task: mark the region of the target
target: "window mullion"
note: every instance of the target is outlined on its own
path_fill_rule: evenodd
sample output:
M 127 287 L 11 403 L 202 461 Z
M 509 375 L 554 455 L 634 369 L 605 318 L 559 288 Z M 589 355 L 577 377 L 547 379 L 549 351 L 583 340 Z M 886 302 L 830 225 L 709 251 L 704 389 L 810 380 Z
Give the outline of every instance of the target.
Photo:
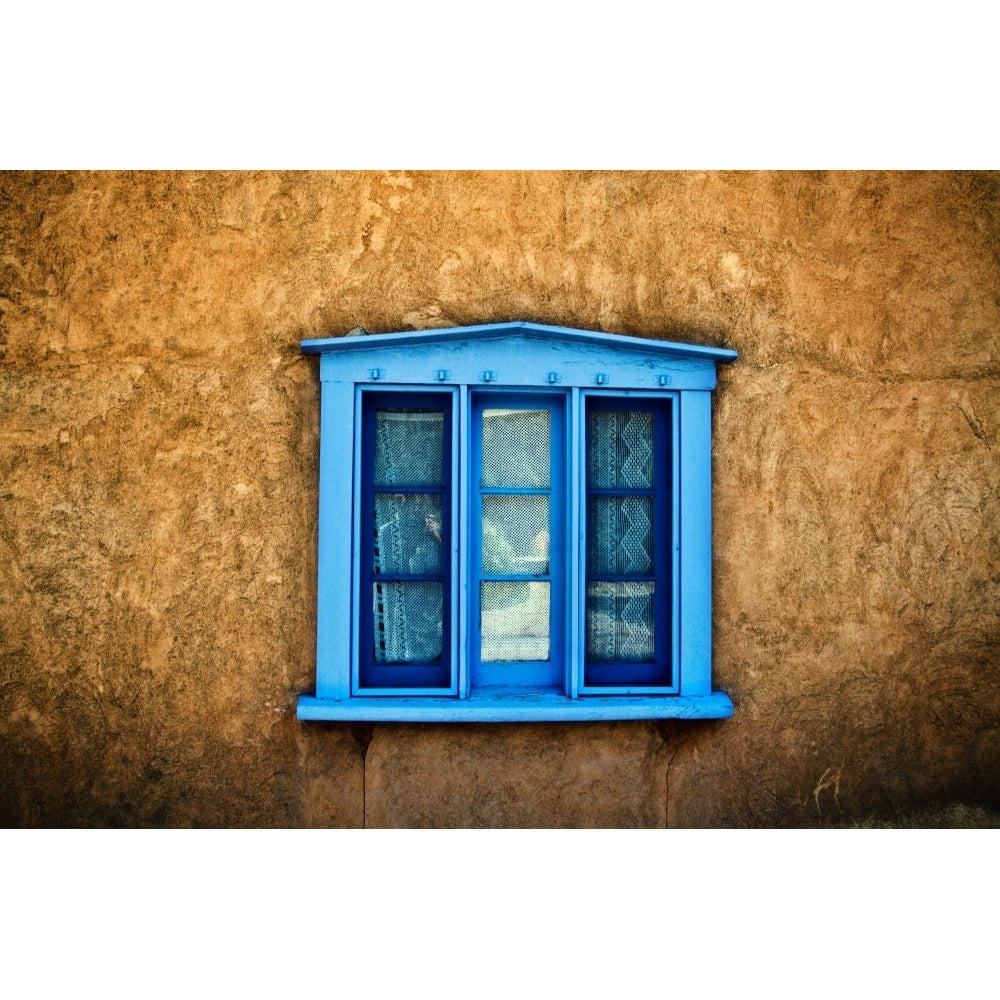
M 584 473 L 586 467 L 584 451 L 585 445 L 583 395 L 578 386 L 573 386 L 570 396 L 567 435 L 566 490 L 568 521 L 566 533 L 568 544 L 566 560 L 567 572 L 565 587 L 567 634 L 566 690 L 570 698 L 575 699 L 579 696 L 583 658 L 583 614 L 585 587 L 582 552 L 585 542 L 582 509 L 586 488 Z
M 469 385 L 463 384 L 459 387 L 458 402 L 458 418 L 453 433 L 455 445 L 453 460 L 452 483 L 453 495 L 457 495 L 454 540 L 453 568 L 456 585 L 453 600 L 456 627 L 452 630 L 458 667 L 458 693 L 461 700 L 469 697 L 470 679 L 470 604 L 469 600 L 472 547 L 470 540 L 472 536 L 470 513 L 471 449 L 472 445 Z

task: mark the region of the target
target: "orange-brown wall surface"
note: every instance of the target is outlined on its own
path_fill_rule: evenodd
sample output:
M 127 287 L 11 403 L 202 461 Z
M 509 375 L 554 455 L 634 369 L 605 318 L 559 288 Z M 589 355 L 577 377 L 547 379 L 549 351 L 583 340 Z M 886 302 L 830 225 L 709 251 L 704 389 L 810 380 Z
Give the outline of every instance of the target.
M 8 173 L 0 176 L 0 824 L 11 826 L 798 826 L 843 824 L 951 803 L 1000 807 L 1000 174 L 939 173 Z M 739 360 L 721 369 L 714 411 L 715 684 L 734 698 L 733 719 L 709 722 L 470 726 L 348 725 L 297 722 L 294 699 L 314 688 L 318 400 L 317 360 L 300 355 L 300 339 L 341 335 L 359 324 L 373 333 L 516 319 L 737 348 Z

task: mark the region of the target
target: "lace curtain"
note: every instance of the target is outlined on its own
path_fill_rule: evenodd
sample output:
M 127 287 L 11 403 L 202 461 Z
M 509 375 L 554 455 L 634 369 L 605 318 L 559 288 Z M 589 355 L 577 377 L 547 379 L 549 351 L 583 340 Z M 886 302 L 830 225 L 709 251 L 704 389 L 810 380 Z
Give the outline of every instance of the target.
M 442 543 L 443 533 L 441 491 L 421 492 L 420 488 L 443 487 L 444 418 L 441 411 L 412 409 L 380 409 L 375 416 L 373 569 L 376 575 L 440 575 L 442 571 Z M 415 580 L 376 580 L 373 585 L 374 657 L 378 663 L 432 662 L 441 658 L 443 638 L 443 587 L 441 581 Z
M 646 581 L 598 581 L 594 577 L 650 576 L 653 571 L 653 501 L 651 496 L 629 495 L 625 491 L 640 491 L 654 488 L 654 421 L 652 412 L 593 410 L 588 417 L 588 486 L 595 489 L 623 491 L 613 495 L 589 495 L 587 507 L 587 543 L 588 577 L 586 619 L 587 657 L 594 662 L 647 662 L 654 659 L 653 611 L 654 583 Z

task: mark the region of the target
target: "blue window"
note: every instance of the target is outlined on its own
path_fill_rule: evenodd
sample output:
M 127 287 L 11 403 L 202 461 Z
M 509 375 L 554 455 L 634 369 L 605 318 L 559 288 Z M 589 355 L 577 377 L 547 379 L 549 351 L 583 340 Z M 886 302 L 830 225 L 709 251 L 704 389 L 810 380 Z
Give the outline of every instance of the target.
M 445 394 L 364 393 L 363 397 L 361 446 L 362 484 L 361 609 L 357 689 L 452 690 L 450 655 L 452 577 L 448 557 L 453 522 L 451 510 L 451 397 Z
M 586 410 L 586 448 L 585 653 L 582 691 L 629 693 L 634 690 L 674 693 L 674 592 L 676 537 L 673 482 L 672 397 L 639 399 L 588 395 Z
M 528 721 L 729 716 L 732 701 L 711 687 L 711 395 L 718 363 L 735 359 L 734 351 L 518 323 L 304 342 L 303 351 L 320 356 L 321 412 L 316 694 L 299 697 L 301 719 L 396 721 Z
M 470 528 L 470 553 L 473 575 L 469 606 L 471 629 L 471 686 L 477 689 L 513 687 L 541 691 L 559 690 L 564 686 L 566 577 L 565 560 L 565 396 L 546 394 L 512 394 L 484 391 L 472 394 L 471 494 L 474 498 Z

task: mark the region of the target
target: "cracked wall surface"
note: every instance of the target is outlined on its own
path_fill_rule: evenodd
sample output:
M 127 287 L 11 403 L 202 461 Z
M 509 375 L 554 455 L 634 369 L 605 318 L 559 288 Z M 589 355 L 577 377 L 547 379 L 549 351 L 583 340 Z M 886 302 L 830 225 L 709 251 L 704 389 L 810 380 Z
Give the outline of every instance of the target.
M 846 822 L 936 804 L 1000 805 L 1000 175 L 968 173 L 86 173 L 0 174 L 0 824 L 15 826 L 796 826 Z M 346 726 L 296 722 L 294 698 L 314 685 L 318 395 L 317 361 L 300 355 L 300 339 L 513 319 L 737 348 L 739 360 L 722 368 L 714 405 L 715 684 L 732 694 L 737 714 L 724 722 L 501 726 Z

